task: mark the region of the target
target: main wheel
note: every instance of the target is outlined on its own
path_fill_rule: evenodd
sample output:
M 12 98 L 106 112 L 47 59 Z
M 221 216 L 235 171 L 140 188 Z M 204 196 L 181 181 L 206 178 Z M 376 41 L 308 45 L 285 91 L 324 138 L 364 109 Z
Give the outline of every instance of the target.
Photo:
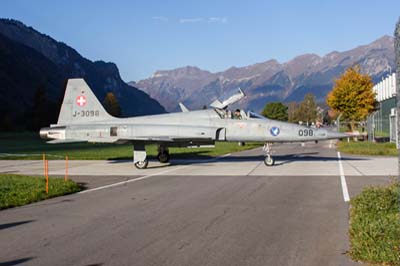
M 266 166 L 273 166 L 275 162 L 275 161 L 271 156 L 267 156 L 266 158 L 265 156 L 264 162 Z
M 136 168 L 140 169 L 144 169 L 147 168 L 148 164 L 148 159 L 143 160 L 145 161 L 139 161 L 134 164 Z
M 159 152 L 157 156 L 158 160 L 162 163 L 168 163 L 170 159 L 170 157 L 168 152 Z

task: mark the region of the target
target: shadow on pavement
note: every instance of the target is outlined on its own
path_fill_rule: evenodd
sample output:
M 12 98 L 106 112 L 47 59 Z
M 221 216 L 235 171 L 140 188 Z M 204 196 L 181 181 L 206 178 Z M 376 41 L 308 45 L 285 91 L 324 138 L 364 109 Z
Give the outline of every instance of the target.
M 22 264 L 33 259 L 35 258 L 33 257 L 25 257 L 27 258 L 18 259 L 10 261 L 2 262 L 0 262 L 0 266 L 9 266 L 20 265 L 24 265 Z
M 338 161 L 338 159 L 335 155 L 334 157 L 328 156 L 322 157 L 324 156 L 318 156 L 319 152 L 313 152 L 309 153 L 288 154 L 282 155 L 272 155 L 276 162 L 275 165 L 282 165 L 294 162 L 304 162 L 308 161 L 321 162 Z M 237 157 L 233 156 L 231 157 L 221 158 L 217 161 L 228 162 L 235 162 L 235 161 L 239 162 L 264 161 L 264 155 L 258 155 L 256 156 L 243 156 Z M 367 158 L 344 157 L 341 158 L 342 161 L 353 161 L 370 160 Z
M 183 159 L 180 157 L 182 156 L 176 157 L 172 155 L 171 162 L 166 164 L 152 165 L 151 162 L 158 160 L 154 159 L 150 159 L 150 164 L 148 169 L 165 168 L 169 166 L 173 166 L 195 164 L 205 164 L 217 161 L 220 162 L 263 162 L 264 158 L 264 155 L 254 155 L 246 156 L 240 155 L 236 156 L 234 155 L 226 157 L 212 157 L 208 156 L 190 157 Z M 309 152 L 307 153 L 298 153 L 279 155 L 272 155 L 276 162 L 275 164 L 276 166 L 283 165 L 294 162 L 327 162 L 338 161 L 338 158 L 335 156 L 322 156 L 317 152 Z M 344 161 L 362 161 L 369 160 L 369 158 L 363 157 L 342 157 L 341 160 Z M 110 160 L 110 163 L 116 164 L 121 163 L 131 163 L 133 160 Z
M 0 224 L 0 230 L 2 230 L 14 227 L 25 224 L 30 223 L 36 221 L 34 220 L 25 220 L 27 221 L 14 222 L 12 223 Z

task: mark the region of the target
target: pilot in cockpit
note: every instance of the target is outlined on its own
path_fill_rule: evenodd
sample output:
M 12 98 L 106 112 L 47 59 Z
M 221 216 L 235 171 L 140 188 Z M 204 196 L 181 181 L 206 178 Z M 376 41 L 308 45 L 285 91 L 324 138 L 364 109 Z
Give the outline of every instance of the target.
M 236 109 L 234 113 L 233 119 L 240 119 L 238 120 L 242 119 L 242 118 L 241 114 L 240 109 Z

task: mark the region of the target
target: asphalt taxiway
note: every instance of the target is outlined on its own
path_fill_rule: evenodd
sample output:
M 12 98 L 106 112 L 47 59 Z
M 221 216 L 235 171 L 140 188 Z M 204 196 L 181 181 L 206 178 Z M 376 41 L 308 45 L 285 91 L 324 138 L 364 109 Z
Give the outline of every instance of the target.
M 391 175 L 397 175 L 397 158 L 381 158 L 341 155 L 340 161 L 334 146 L 327 141 L 318 144 L 307 143 L 304 147 L 298 144 L 286 144 L 273 146 L 277 166 L 267 167 L 263 164 L 261 148 L 208 160 L 172 160 L 168 167 L 151 161 L 149 170 L 137 170 L 129 161 L 70 161 L 69 170 L 72 179 L 84 183 L 89 188 L 82 193 L 66 196 L 0 212 L 0 265 L 214 265 L 356 265 L 345 254 L 348 249 L 348 204 L 345 200 L 345 188 L 351 198 L 367 185 L 389 183 Z M 0 172 L 35 174 L 42 174 L 43 168 L 41 161 L 0 161 Z M 63 176 L 66 168 L 63 161 L 50 161 L 50 175 Z

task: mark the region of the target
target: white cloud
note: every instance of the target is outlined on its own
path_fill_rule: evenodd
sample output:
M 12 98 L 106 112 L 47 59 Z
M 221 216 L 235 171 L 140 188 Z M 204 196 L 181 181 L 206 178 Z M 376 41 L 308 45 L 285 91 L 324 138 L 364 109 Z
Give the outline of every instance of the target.
M 195 18 L 181 18 L 179 19 L 179 23 L 200 23 L 204 22 L 211 23 L 219 23 L 224 24 L 228 23 L 228 21 L 227 17 L 212 17 L 204 18 L 199 17 Z
M 168 17 L 160 16 L 153 16 L 152 19 L 157 21 L 168 22 L 169 21 Z
M 180 20 L 179 18 L 179 23 L 197 23 L 202 22 L 205 20 L 202 18 L 181 18 Z
M 228 21 L 227 17 L 209 17 L 207 21 L 207 22 L 212 23 L 222 23 L 224 24 L 228 22 Z

